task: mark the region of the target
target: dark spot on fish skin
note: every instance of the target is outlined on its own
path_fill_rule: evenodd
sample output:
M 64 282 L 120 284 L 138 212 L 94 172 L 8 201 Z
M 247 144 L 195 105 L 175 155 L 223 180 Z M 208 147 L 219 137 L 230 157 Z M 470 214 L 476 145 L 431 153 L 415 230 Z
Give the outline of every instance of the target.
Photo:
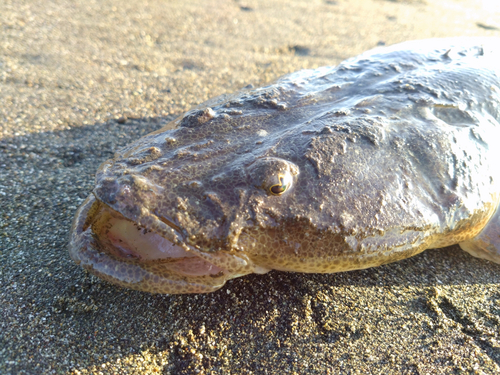
M 217 272 L 219 273 L 213 274 L 208 275 L 213 278 L 218 278 L 223 276 L 224 274 L 224 272 L 222 271 Z

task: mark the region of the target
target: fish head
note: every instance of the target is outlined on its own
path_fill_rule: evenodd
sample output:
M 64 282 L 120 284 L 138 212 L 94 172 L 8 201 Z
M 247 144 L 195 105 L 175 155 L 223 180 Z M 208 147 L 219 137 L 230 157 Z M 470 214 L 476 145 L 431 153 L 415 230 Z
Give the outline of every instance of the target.
M 298 200 L 308 201 L 309 174 L 315 171 L 298 154 L 296 149 L 306 147 L 308 137 L 295 137 L 292 125 L 302 122 L 307 115 L 298 101 L 305 99 L 285 83 L 279 91 L 272 87 L 240 93 L 234 101 L 225 97 L 210 107 L 204 105 L 189 112 L 166 127 L 147 136 L 118 151 L 114 158 L 103 163 L 97 172 L 95 189 L 79 210 L 74 221 L 70 249 L 71 257 L 93 273 L 113 283 L 135 289 L 164 293 L 206 292 L 218 289 L 229 279 L 251 273 L 264 273 L 272 269 L 254 259 L 269 254 L 268 244 L 288 231 L 295 231 L 301 225 L 291 207 L 298 207 Z M 285 228 L 283 222 L 294 223 Z

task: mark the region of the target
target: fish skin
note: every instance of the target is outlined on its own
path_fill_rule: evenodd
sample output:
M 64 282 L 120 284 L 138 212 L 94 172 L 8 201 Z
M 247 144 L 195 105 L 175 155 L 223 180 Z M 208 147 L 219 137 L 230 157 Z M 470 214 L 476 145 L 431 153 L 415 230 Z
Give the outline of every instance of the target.
M 97 172 L 95 189 L 76 214 L 69 248 L 71 257 L 89 271 L 117 285 L 157 293 L 192 293 L 213 291 L 223 286 L 226 280 L 255 272 L 264 273 L 272 269 L 301 272 L 337 272 L 376 266 L 406 258 L 429 248 L 443 247 L 458 243 L 471 254 L 500 263 L 500 209 L 500 170 L 497 166 L 500 154 L 493 141 L 500 139 L 500 38 L 452 38 L 408 42 L 389 47 L 378 48 L 345 61 L 338 66 L 299 71 L 285 76 L 262 88 L 250 88 L 212 99 L 194 108 L 165 127 L 148 135 L 117 151 L 114 158 L 103 163 Z M 157 234 L 177 245 L 198 261 L 214 266 L 218 273 L 193 277 L 178 273 L 172 263 L 122 257 L 110 252 L 103 237 L 107 232 L 105 218 L 133 221 L 137 227 Z

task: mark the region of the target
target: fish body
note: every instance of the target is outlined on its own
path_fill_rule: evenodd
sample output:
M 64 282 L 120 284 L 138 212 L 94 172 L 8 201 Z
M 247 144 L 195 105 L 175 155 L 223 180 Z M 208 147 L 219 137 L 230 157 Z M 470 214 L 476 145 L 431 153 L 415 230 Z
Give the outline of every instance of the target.
M 426 249 L 458 244 L 472 255 L 500 263 L 500 149 L 496 144 L 500 138 L 500 38 L 455 38 L 408 42 L 367 52 L 335 66 L 294 72 L 262 88 L 248 88 L 207 101 L 160 129 L 119 150 L 113 159 L 102 164 L 97 173 L 95 189 L 78 211 L 73 226 L 70 244 L 71 257 L 89 271 L 118 285 L 156 293 L 199 293 L 217 290 L 230 278 L 272 270 L 329 273 L 372 267 L 410 257 Z

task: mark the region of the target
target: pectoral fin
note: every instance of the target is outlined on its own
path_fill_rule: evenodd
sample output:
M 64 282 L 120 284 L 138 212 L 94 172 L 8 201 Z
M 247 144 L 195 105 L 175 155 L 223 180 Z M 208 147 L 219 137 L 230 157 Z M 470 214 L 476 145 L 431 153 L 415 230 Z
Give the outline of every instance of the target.
M 490 220 L 481 232 L 473 238 L 465 242 L 459 243 L 460 247 L 472 255 L 476 257 L 489 260 L 500 264 L 500 207 L 497 207 L 496 211 L 493 215 Z

